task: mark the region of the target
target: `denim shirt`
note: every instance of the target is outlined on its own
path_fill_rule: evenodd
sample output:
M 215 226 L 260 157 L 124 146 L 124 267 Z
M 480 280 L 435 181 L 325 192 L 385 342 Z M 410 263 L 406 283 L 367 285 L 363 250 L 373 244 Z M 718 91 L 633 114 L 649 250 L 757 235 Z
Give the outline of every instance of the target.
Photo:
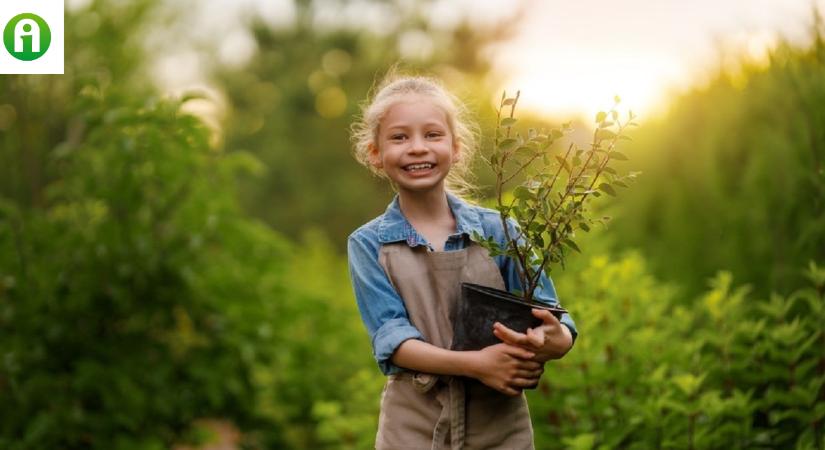
M 397 194 L 384 214 L 361 226 L 348 237 L 348 256 L 350 276 L 359 311 L 370 336 L 374 356 L 382 372 L 387 375 L 403 371 L 389 360 L 397 348 L 407 339 L 425 340 L 420 332 L 411 324 L 403 301 L 392 285 L 378 258 L 380 247 L 384 244 L 404 241 L 411 247 L 423 245 L 432 251 L 432 246 L 411 225 L 400 210 Z M 443 251 L 460 250 L 469 244 L 469 237 L 476 231 L 483 236 L 492 236 L 497 242 L 504 243 L 505 238 L 499 212 L 467 203 L 447 192 L 448 204 L 456 220 L 456 233 L 449 236 Z M 517 268 L 512 258 L 501 255 L 493 258 L 500 269 L 507 291 L 522 290 Z M 552 305 L 559 304 L 552 280 L 543 272 L 534 294 L 536 300 Z M 577 336 L 577 329 L 571 317 L 565 313 L 560 321 L 570 329 L 574 343 Z M 510 222 L 515 230 L 514 222 Z

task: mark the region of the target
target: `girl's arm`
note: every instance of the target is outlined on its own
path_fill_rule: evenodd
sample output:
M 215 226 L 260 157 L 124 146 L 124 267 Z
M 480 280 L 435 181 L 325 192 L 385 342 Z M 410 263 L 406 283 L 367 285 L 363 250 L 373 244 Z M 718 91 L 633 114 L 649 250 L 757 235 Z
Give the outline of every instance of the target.
M 391 357 L 402 343 L 409 340 L 424 340 L 423 336 L 410 321 L 403 301 L 397 293 L 378 261 L 379 244 L 377 235 L 371 230 L 362 230 L 351 235 L 348 240 L 348 255 L 350 274 L 356 300 L 362 320 L 369 334 L 374 357 L 383 374 L 390 375 L 404 370 L 391 362 Z
M 454 351 L 441 348 L 423 341 L 410 339 L 403 342 L 392 356 L 392 361 L 395 365 L 417 371 L 435 374 L 464 376 L 475 378 L 490 387 L 508 395 L 515 396 L 520 394 L 522 389 L 536 385 L 543 372 L 543 364 L 532 360 L 537 354 L 516 346 L 503 343 L 490 346 L 478 351 Z

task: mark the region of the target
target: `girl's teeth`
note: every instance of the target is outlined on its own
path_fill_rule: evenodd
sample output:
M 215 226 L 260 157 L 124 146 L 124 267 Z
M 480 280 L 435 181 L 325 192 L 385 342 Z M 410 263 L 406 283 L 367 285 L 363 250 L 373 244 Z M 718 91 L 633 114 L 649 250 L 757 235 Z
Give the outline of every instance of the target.
M 432 167 L 432 165 L 430 164 L 420 164 L 416 165 L 413 165 L 407 166 L 406 170 L 410 171 L 415 170 L 428 169 Z

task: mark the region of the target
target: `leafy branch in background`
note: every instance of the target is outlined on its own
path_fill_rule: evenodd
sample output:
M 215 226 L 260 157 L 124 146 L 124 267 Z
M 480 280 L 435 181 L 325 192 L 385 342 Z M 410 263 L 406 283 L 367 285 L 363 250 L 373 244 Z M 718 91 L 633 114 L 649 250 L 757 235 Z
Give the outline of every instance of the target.
M 495 242 L 492 237 L 485 237 L 475 234 L 474 239 L 490 251 L 491 256 L 506 255 L 518 262 L 518 273 L 523 291 L 519 292 L 526 302 L 531 301 L 543 271 L 556 263 L 564 264 L 565 248 L 581 251 L 574 240 L 576 230 L 589 231 L 593 223 L 605 223 L 609 217 L 594 219 L 588 215 L 588 202 L 604 193 L 615 197 L 617 187 L 627 187 L 629 182 L 636 178 L 638 172 L 621 175 L 610 165 L 614 161 L 624 161 L 628 158 L 616 149 L 619 140 L 631 140 L 624 133 L 627 127 L 636 126 L 634 113 L 629 111 L 627 120 L 621 122 L 616 108 L 620 101 L 618 95 L 614 99 L 615 103 L 608 112 L 600 111 L 595 118 L 596 127 L 589 147 L 581 148 L 572 141 L 563 152 L 552 152 L 553 145 L 573 130 L 570 121 L 548 132 L 529 129 L 526 138 L 512 130 L 517 121 L 514 115 L 521 91 L 509 99 L 503 92 L 497 112 L 497 124 L 493 152 L 485 161 L 492 169 L 496 178 L 495 187 L 497 204 L 506 238 L 504 243 Z M 505 199 L 505 192 L 514 185 L 511 196 Z M 509 106 L 509 113 L 502 115 Z M 514 227 L 508 219 L 515 221 Z

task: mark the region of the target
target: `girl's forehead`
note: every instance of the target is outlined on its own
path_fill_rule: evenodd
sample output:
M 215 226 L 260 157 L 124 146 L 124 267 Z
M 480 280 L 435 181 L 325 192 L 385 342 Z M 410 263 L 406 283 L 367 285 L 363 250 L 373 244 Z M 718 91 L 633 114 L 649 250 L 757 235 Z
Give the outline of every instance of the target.
M 448 118 L 445 110 L 439 102 L 432 98 L 420 95 L 408 95 L 398 99 L 388 107 L 386 113 L 381 121 L 381 125 L 387 128 L 397 126 L 403 126 L 418 125 L 429 123 L 440 125 L 448 127 Z

